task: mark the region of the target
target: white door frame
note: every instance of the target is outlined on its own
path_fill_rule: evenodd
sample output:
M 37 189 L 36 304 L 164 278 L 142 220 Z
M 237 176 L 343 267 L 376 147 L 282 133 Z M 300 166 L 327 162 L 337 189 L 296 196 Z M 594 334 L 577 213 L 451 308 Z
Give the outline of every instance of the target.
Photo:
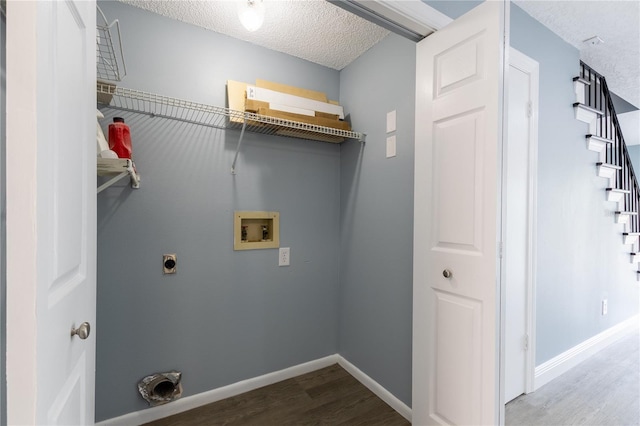
M 7 95 L 6 159 L 6 192 L 7 229 L 6 238 L 7 256 L 6 286 L 6 322 L 7 420 L 9 424 L 36 424 L 36 402 L 37 386 L 36 350 L 37 320 L 36 316 L 37 284 L 36 263 L 37 241 L 36 216 L 37 136 L 36 107 L 35 103 L 37 88 L 37 59 L 36 20 L 17 22 L 23 16 L 35 16 L 37 7 L 36 2 L 8 2 L 8 9 L 6 57 L 7 61 Z M 24 12 L 11 15 L 18 7 Z
M 526 295 L 526 331 L 528 338 L 528 349 L 526 357 L 526 371 L 525 380 L 526 394 L 534 391 L 536 341 L 535 326 L 536 313 L 535 308 L 536 269 L 537 249 L 537 179 L 538 157 L 538 127 L 539 105 L 539 63 L 512 47 L 509 51 L 509 65 L 528 75 L 530 80 L 529 97 L 531 101 L 530 112 L 528 167 L 529 172 L 528 179 L 528 193 L 527 248 Z M 501 353 L 504 354 L 505 339 L 501 338 Z M 507 172 L 503 176 L 503 187 L 506 187 Z M 503 221 L 503 235 L 506 235 L 506 223 Z M 503 217 L 506 211 L 506 202 L 503 202 Z M 506 171 L 506 149 L 504 155 L 504 166 Z

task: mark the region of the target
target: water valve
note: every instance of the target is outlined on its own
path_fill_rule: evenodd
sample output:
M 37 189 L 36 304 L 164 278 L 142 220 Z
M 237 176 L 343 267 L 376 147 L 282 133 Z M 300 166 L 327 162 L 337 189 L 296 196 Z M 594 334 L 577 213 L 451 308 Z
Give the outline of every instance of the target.
M 177 263 L 176 258 L 176 254 L 164 254 L 163 257 L 163 274 L 174 274 L 176 273 Z

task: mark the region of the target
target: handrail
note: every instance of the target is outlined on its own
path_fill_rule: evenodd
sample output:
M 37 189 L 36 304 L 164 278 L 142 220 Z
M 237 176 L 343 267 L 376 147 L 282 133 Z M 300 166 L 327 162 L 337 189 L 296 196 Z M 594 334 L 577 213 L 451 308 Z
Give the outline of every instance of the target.
M 605 77 L 586 64 L 581 61 L 581 77 L 591 84 L 585 85 L 585 104 L 601 112 L 596 128 L 597 136 L 614 141 L 605 148 L 605 162 L 621 167 L 617 172 L 616 181 L 617 188 L 630 191 L 624 197 L 623 211 L 638 212 L 640 207 L 640 186 L 625 142 L 612 99 Z M 640 214 L 630 218 L 629 227 L 629 232 L 640 232 Z

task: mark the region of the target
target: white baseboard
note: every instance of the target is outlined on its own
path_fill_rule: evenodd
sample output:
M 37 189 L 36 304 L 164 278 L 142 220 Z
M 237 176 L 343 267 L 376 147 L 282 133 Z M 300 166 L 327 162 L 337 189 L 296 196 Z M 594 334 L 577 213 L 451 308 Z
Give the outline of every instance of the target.
M 253 378 L 245 380 L 226 386 L 183 398 L 167 404 L 127 414 L 97 423 L 98 426 L 124 426 L 137 425 L 157 420 L 243 393 L 314 371 L 338 363 L 341 357 L 337 355 L 331 355 L 326 357 Z
M 637 315 L 612 327 L 581 343 L 538 366 L 535 369 L 534 389 L 536 390 L 569 370 L 630 332 L 637 332 L 640 320 L 640 316 Z
M 103 421 L 96 424 L 98 426 L 129 426 L 135 424 L 141 424 L 157 420 L 243 393 L 314 371 L 324 368 L 337 363 L 375 394 L 408 420 L 411 421 L 411 409 L 388 391 L 340 355 L 336 354 L 285 369 L 246 380 L 198 394 L 186 397 L 165 405 L 150 408 Z
M 412 414 L 411 408 L 409 407 L 370 377 L 340 355 L 337 355 L 339 365 L 342 367 L 366 387 L 410 422 L 411 422 Z

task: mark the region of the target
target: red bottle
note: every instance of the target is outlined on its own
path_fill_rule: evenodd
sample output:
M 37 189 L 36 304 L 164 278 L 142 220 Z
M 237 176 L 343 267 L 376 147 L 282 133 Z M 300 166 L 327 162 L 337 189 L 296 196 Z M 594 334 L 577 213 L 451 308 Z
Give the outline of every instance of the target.
M 126 158 L 131 159 L 132 155 L 132 146 L 129 126 L 124 123 L 124 119 L 120 117 L 114 117 L 113 119 L 114 123 L 110 124 L 108 134 L 109 148 L 116 153 L 119 158 Z

